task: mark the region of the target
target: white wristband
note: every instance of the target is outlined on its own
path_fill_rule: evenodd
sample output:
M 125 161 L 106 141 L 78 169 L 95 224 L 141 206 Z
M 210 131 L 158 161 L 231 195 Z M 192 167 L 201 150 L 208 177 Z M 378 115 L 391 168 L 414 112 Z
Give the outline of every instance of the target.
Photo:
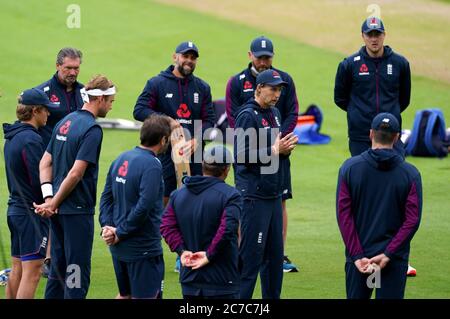
M 49 197 L 53 197 L 53 187 L 51 183 L 50 182 L 46 182 L 46 183 L 41 184 L 41 189 L 43 197 L 44 200 Z

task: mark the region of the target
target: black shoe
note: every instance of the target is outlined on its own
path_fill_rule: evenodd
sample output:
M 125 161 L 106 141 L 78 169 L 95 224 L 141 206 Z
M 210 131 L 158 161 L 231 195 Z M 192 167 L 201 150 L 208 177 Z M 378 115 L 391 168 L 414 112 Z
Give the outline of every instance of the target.
M 48 278 L 50 272 L 50 268 L 51 260 L 50 258 L 45 258 L 43 265 L 41 269 L 42 275 L 42 277 L 47 278 Z

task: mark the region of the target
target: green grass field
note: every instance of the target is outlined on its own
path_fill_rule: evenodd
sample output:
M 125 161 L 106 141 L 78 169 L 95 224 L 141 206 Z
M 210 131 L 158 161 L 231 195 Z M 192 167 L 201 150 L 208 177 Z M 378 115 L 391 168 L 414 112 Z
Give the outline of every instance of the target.
M 196 74 L 211 84 L 213 98 L 224 97 L 227 78 L 246 67 L 248 46 L 252 39 L 261 34 L 260 30 L 209 16 L 144 0 L 126 1 L 77 1 L 81 8 L 81 29 L 66 28 L 66 7 L 74 1 L 25 1 L 2 0 L 0 13 L 2 46 L 0 53 L 0 117 L 2 122 L 12 122 L 15 118 L 16 97 L 22 90 L 41 83 L 53 75 L 56 54 L 61 47 L 74 46 L 83 50 L 84 58 L 79 80 L 85 84 L 93 74 L 104 73 L 115 82 L 119 89 L 110 117 L 131 119 L 135 101 L 147 79 L 167 67 L 171 62 L 171 55 L 178 42 L 191 39 L 199 46 L 200 54 Z M 299 146 L 291 157 L 294 199 L 288 202 L 289 222 L 287 253 L 300 268 L 300 272 L 285 274 L 282 298 L 344 298 L 344 249 L 335 218 L 335 191 L 338 168 L 348 156 L 345 114 L 333 104 L 333 91 L 335 71 L 343 55 L 297 42 L 277 35 L 264 32 L 274 41 L 277 54 L 274 60 L 275 66 L 290 73 L 296 82 L 302 112 L 311 102 L 320 105 L 324 113 L 323 133 L 332 135 L 332 143 L 322 146 Z M 450 279 L 446 272 L 450 267 L 449 247 L 450 211 L 449 199 L 450 159 L 407 158 L 422 172 L 424 196 L 423 219 L 418 232 L 412 243 L 411 262 L 418 270 L 418 276 L 408 280 L 406 298 L 450 298 Z M 411 106 L 404 112 L 404 128 L 411 128 L 416 110 L 428 107 L 441 107 L 450 122 L 450 85 L 414 75 Z M 116 295 L 117 290 L 109 251 L 97 235 L 93 250 L 91 284 L 88 298 L 110 298 Z M 112 160 L 121 152 L 134 146 L 138 141 L 138 133 L 105 130 L 101 156 L 98 196 L 102 191 L 107 170 Z M 6 223 L 7 191 L 3 157 L 0 161 L 0 228 L 4 251 L 9 255 L 9 233 Z M 175 257 L 164 244 L 166 267 L 164 298 L 177 298 L 181 297 L 178 275 L 173 272 Z M 42 280 L 36 296 L 42 297 L 45 280 Z M 0 287 L 0 298 L 4 298 L 4 288 Z M 348 55 L 359 48 L 349 48 Z M 254 297 L 261 297 L 258 288 Z

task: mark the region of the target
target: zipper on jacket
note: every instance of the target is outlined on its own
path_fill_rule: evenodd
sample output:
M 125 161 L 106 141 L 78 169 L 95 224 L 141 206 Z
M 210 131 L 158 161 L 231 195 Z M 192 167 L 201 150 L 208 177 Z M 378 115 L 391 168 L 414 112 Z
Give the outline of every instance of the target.
M 68 95 L 66 90 L 64 88 L 64 93 L 67 103 L 67 107 L 68 113 L 71 113 L 70 100 L 69 96 Z
M 378 63 L 375 63 L 376 71 L 375 75 L 376 79 L 376 112 L 378 115 L 379 111 L 379 76 L 378 67 Z

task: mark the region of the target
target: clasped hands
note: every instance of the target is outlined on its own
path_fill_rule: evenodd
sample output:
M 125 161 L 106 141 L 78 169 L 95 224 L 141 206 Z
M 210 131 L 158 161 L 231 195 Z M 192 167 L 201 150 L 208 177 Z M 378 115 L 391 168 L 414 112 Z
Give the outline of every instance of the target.
M 390 258 L 388 257 L 383 253 L 368 259 L 370 258 L 364 257 L 359 259 L 354 262 L 355 265 L 360 272 L 364 274 L 371 274 L 380 269 L 380 270 L 384 268 L 390 260 Z
M 34 208 L 35 208 L 34 212 L 42 217 L 47 218 L 52 217 L 53 215 L 58 213 L 58 209 L 53 203 L 53 202 L 52 198 L 47 198 L 43 204 L 39 204 L 33 203 Z
M 191 251 L 184 250 L 182 254 L 181 253 L 180 259 L 182 266 L 187 267 L 191 267 L 193 270 L 198 269 L 208 264 L 209 260 L 206 255 L 206 251 L 199 251 L 194 253 Z

